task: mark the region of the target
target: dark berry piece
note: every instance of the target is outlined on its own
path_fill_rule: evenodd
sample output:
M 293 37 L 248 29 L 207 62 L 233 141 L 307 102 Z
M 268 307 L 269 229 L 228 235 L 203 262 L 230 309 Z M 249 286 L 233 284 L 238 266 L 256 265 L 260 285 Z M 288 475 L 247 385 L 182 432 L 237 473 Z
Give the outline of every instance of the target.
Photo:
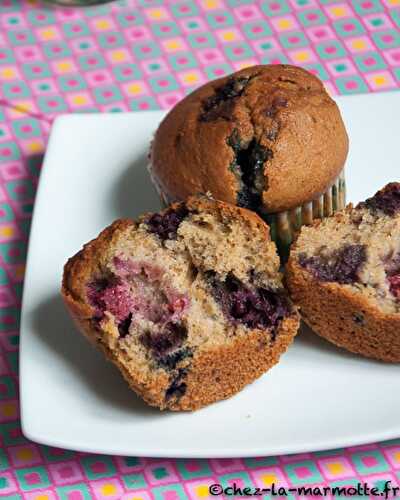
M 177 231 L 181 222 L 185 219 L 189 212 L 183 204 L 176 209 L 170 209 L 163 213 L 165 214 L 154 214 L 146 221 L 148 228 L 150 232 L 158 235 L 161 240 L 172 239 L 176 239 L 177 235 Z
M 364 202 L 358 204 L 357 208 L 367 208 L 373 213 L 379 210 L 385 214 L 391 216 L 396 215 L 400 210 L 400 183 L 390 183 L 383 188 L 383 189 L 379 191 L 372 197 L 368 199 Z
M 221 281 L 215 274 L 209 274 L 209 280 L 214 298 L 221 306 L 222 310 L 227 318 L 234 323 L 241 323 L 250 328 L 276 328 L 279 323 L 282 319 L 290 314 L 291 308 L 286 298 L 282 293 L 262 288 L 251 289 L 246 286 L 239 280 L 231 274 L 228 275 L 225 281 Z
M 218 118 L 229 120 L 231 117 L 234 101 L 238 97 L 242 95 L 250 79 L 246 77 L 242 77 L 238 78 L 230 78 L 225 85 L 222 86 L 215 89 L 215 93 L 203 102 L 203 111 L 200 116 L 200 120 L 206 122 L 217 120 Z
M 235 153 L 239 151 L 243 146 L 238 129 L 236 128 L 235 128 L 227 139 L 226 141 L 228 145 L 232 148 Z
M 177 364 L 186 358 L 191 357 L 193 354 L 191 348 L 185 347 L 173 352 L 164 355 L 156 359 L 158 363 L 161 367 L 171 370 L 176 368 Z
M 108 280 L 104 279 L 96 280 L 90 283 L 87 288 L 87 292 L 89 303 L 96 309 L 96 317 L 103 317 L 106 310 L 113 315 L 116 319 L 119 322 L 123 321 L 129 314 L 133 306 L 133 300 L 129 290 L 129 286 L 117 278 L 112 278 Z
M 287 107 L 288 103 L 287 99 L 285 97 L 281 96 L 276 96 L 273 101 L 273 105 L 277 108 L 282 107 Z
M 273 99 L 273 100 L 271 104 L 265 110 L 265 115 L 269 117 L 274 118 L 278 112 L 279 108 L 287 107 L 288 102 L 287 101 L 284 97 L 278 96 Z
M 186 393 L 187 385 L 184 381 L 187 375 L 187 369 L 183 368 L 179 369 L 177 375 L 173 379 L 165 394 L 165 399 L 168 400 L 172 398 L 176 398 L 178 399 L 182 397 Z
M 180 348 L 187 337 L 187 329 L 181 325 L 169 323 L 162 332 L 152 332 L 148 331 L 141 335 L 140 340 L 145 347 L 150 350 L 154 358 L 159 359 Z
M 269 128 L 265 133 L 266 138 L 272 141 L 276 140 L 281 128 L 281 122 L 277 114 L 280 108 L 287 107 L 288 102 L 287 99 L 281 96 L 276 96 L 272 101 L 270 105 L 265 109 L 265 115 L 270 118 L 271 118 Z
M 167 390 L 166 393 L 165 398 L 170 400 L 173 396 L 174 397 L 179 399 L 180 398 L 185 394 L 187 387 L 186 383 L 182 382 L 183 383 L 177 383 L 173 382 Z
M 229 121 L 232 119 L 233 109 L 234 111 L 235 99 L 231 99 L 227 100 L 221 102 L 217 105 L 215 107 L 211 107 L 208 111 L 203 113 L 200 118 L 202 122 L 208 122 L 215 121 L 219 119 Z
M 386 273 L 388 276 L 392 276 L 398 274 L 400 274 L 400 253 L 398 254 L 397 254 L 393 257 L 389 259 L 385 262 L 385 269 Z
M 254 195 L 248 190 L 244 188 L 243 188 L 238 192 L 237 197 L 237 205 L 240 207 L 248 208 L 256 211 L 259 206 L 259 197 L 255 195 Z
M 358 324 L 360 325 L 364 325 L 364 315 L 361 313 L 354 313 L 353 316 L 353 321 Z
M 316 256 L 308 257 L 304 254 L 299 255 L 299 264 L 310 271 L 318 280 L 325 282 L 337 282 L 341 284 L 350 284 L 358 281 L 358 272 L 363 263 L 366 261 L 366 249 L 365 245 L 347 245 L 336 251 L 329 256 Z
M 268 131 L 266 131 L 266 137 L 271 141 L 275 141 L 279 133 L 280 129 L 281 126 L 279 121 L 278 120 L 274 120 L 271 125 Z
M 131 311 L 126 318 L 119 322 L 118 326 L 118 330 L 120 335 L 120 339 L 126 337 L 129 333 L 129 328 L 132 322 L 132 319 L 133 315 Z
M 230 145 L 235 153 L 235 157 L 231 167 L 239 176 L 242 185 L 237 195 L 237 202 L 239 206 L 256 210 L 262 203 L 262 192 L 265 186 L 265 182 L 263 168 L 265 162 L 273 157 L 272 150 L 261 145 L 254 139 L 247 144 L 242 144 L 236 128 L 226 142 Z
M 104 303 L 102 300 L 102 296 L 103 292 L 109 284 L 109 280 L 105 279 L 98 279 L 91 282 L 87 285 L 87 294 L 89 303 L 96 309 L 98 315 L 102 316 L 104 309 Z
M 388 279 L 390 286 L 390 291 L 395 298 L 396 296 L 396 299 L 400 299 L 400 274 L 396 274 L 398 275 L 389 276 Z
M 395 299 L 400 299 L 400 252 L 385 262 L 385 270 L 389 284 L 389 288 L 391 293 L 397 298 Z

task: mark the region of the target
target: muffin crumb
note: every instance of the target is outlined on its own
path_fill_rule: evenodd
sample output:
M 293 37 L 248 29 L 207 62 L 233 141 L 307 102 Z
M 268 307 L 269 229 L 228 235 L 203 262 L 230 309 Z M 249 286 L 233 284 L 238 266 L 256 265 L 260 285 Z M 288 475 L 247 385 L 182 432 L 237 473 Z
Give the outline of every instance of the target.
M 268 228 L 260 218 L 249 211 L 204 197 L 194 197 L 183 203 L 176 203 L 161 213 L 145 215 L 136 222 L 128 219 L 116 221 L 65 265 L 62 291 L 67 307 L 83 333 L 100 348 L 119 369 L 133 390 L 152 406 L 173 410 L 193 410 L 233 395 L 260 376 L 275 364 L 294 338 L 299 324 L 298 314 L 283 287 L 275 245 L 270 241 Z

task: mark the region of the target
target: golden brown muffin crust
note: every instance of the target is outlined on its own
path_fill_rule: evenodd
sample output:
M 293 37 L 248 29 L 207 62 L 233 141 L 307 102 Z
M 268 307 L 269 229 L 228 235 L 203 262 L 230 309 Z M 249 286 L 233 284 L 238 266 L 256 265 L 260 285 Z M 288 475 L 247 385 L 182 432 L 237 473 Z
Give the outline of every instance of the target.
M 393 314 L 383 313 L 373 304 L 369 303 L 363 295 L 357 294 L 336 283 L 322 283 L 316 279 L 292 258 L 287 264 L 287 282 L 292 300 L 300 307 L 302 318 L 315 333 L 336 345 L 357 354 L 384 361 L 400 363 L 400 314 Z
M 151 174 L 160 190 L 171 200 L 184 199 L 191 194 L 210 191 L 215 198 L 236 204 L 241 186 L 240 176 L 235 166 L 236 148 L 246 149 L 253 144 L 261 145 L 265 154 L 263 177 L 257 180 L 260 201 L 262 210 L 272 213 L 293 208 L 319 196 L 327 189 L 343 168 L 348 150 L 348 139 L 337 105 L 328 95 L 319 79 L 303 69 L 287 65 L 262 65 L 244 69 L 226 77 L 211 82 L 194 91 L 170 111 L 160 125 L 155 135 L 151 150 Z M 237 87 L 230 92 L 238 96 L 217 101 L 216 107 L 211 106 L 224 87 L 229 89 L 232 85 Z

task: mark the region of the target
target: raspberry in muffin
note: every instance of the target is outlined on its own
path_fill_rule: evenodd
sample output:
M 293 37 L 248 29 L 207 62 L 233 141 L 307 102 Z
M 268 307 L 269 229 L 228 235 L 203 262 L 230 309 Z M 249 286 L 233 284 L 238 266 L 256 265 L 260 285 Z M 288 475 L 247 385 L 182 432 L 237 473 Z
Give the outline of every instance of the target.
M 344 165 L 348 150 L 348 137 L 337 105 L 327 93 L 321 81 L 306 70 L 291 65 L 261 65 L 244 69 L 226 77 L 207 83 L 186 97 L 169 112 L 158 128 L 151 146 L 149 168 L 153 181 L 165 203 L 184 199 L 191 194 L 210 192 L 215 198 L 255 211 L 269 223 L 272 237 L 283 251 L 287 250 L 295 233 L 303 223 L 310 224 L 314 219 L 330 215 L 345 206 Z
M 299 322 L 298 315 L 282 285 L 275 245 L 269 238 L 269 230 L 263 221 L 252 212 L 204 197 L 194 197 L 183 203 L 174 204 L 163 212 L 143 216 L 140 220 L 118 220 L 69 260 L 65 267 L 62 292 L 66 305 L 81 331 L 101 349 L 120 370 L 132 389 L 148 403 L 161 409 L 192 410 L 231 396 L 276 364 L 295 336 Z
M 372 197 L 354 207 L 350 205 L 343 212 L 315 224 L 311 227 L 304 227 L 292 248 L 287 268 L 287 284 L 293 300 L 299 305 L 303 319 L 317 334 L 335 344 L 355 353 L 389 362 L 400 362 L 400 183 L 390 183 Z

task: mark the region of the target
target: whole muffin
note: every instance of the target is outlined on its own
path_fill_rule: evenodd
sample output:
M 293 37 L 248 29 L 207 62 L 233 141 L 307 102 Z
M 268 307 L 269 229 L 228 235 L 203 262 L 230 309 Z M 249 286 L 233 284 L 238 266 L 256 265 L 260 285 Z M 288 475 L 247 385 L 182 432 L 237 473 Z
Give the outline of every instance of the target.
M 294 234 L 303 223 L 311 223 L 314 217 L 324 217 L 345 206 L 343 169 L 348 151 L 348 137 L 337 105 L 328 95 L 321 81 L 306 70 L 291 65 L 261 65 L 245 69 L 223 78 L 208 83 L 190 94 L 173 108 L 164 119 L 157 130 L 151 147 L 149 168 L 153 181 L 165 203 L 183 199 L 192 194 L 210 192 L 215 198 L 256 211 L 271 224 L 272 237 L 282 246 L 290 244 Z
M 289 346 L 298 330 L 299 317 L 282 284 L 275 244 L 270 240 L 267 225 L 253 212 L 205 198 L 192 198 L 187 203 L 175 204 L 162 213 L 145 215 L 139 221 L 118 220 L 69 260 L 65 266 L 62 293 L 68 309 L 83 334 L 93 341 L 120 370 L 132 389 L 148 403 L 161 409 L 192 410 L 231 396 L 253 381 L 279 361 L 280 356 Z
M 304 227 L 292 247 L 287 268 L 287 284 L 292 298 L 300 308 L 303 319 L 317 334 L 340 347 L 365 356 L 389 362 L 400 362 L 400 183 L 391 183 L 367 200 L 354 208 L 350 205 L 343 212 L 315 224 L 311 227 Z

